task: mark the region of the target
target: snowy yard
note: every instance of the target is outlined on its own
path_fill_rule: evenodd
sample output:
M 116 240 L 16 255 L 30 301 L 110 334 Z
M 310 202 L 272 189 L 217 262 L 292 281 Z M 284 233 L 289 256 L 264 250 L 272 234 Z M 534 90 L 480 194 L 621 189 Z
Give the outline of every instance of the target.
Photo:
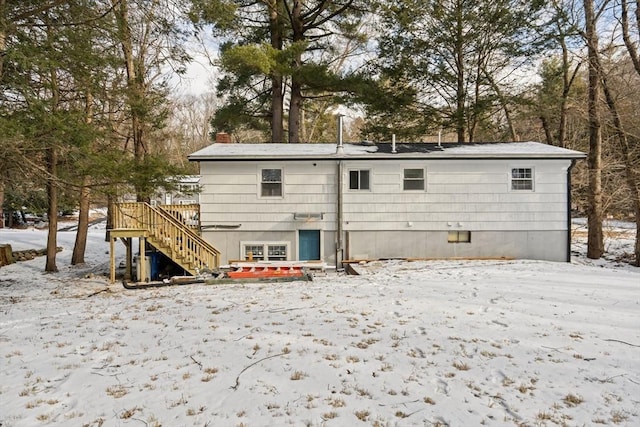
M 74 232 L 59 232 L 59 274 L 43 274 L 44 257 L 0 268 L 0 426 L 73 426 L 527 426 L 640 425 L 640 269 L 618 263 L 620 246 L 609 241 L 610 259 L 593 264 L 582 256 L 584 244 L 576 242 L 574 262 L 501 261 L 375 262 L 360 267 L 361 277 L 331 274 L 306 282 L 266 284 L 195 285 L 131 291 L 105 280 L 109 257 L 103 231 L 91 231 L 86 267 L 69 267 Z M 0 230 L 0 243 L 12 243 L 14 250 L 44 247 L 47 232 Z M 627 234 L 619 241 L 630 251 L 631 240 Z

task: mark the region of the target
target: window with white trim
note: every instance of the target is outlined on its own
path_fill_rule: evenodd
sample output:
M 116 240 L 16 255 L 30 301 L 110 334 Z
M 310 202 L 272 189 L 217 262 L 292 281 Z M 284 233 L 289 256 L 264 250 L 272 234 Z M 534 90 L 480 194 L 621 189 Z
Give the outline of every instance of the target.
M 349 190 L 370 190 L 370 170 L 350 170 L 349 173 Z
M 471 232 L 469 231 L 460 231 L 456 230 L 454 231 L 449 231 L 448 234 L 448 243 L 470 243 L 471 241 Z
M 511 190 L 533 190 L 533 168 L 511 168 Z
M 282 169 L 261 169 L 261 197 L 282 197 Z
M 425 188 L 424 169 L 413 168 L 411 169 L 404 169 L 403 186 L 403 190 L 424 190 Z
M 247 242 L 241 244 L 241 253 L 245 261 L 286 261 L 289 252 L 288 243 L 286 242 Z

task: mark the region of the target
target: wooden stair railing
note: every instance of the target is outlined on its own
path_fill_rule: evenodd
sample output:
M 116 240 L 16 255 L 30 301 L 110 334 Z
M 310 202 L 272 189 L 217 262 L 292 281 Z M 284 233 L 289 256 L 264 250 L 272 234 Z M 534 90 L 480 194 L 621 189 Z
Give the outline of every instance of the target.
M 192 229 L 198 234 L 200 233 L 200 204 L 186 204 L 184 205 L 157 205 L 155 209 L 161 209 L 174 217 L 181 223 Z
M 220 252 L 200 236 L 188 225 L 182 222 L 171 213 L 142 202 L 131 202 L 129 203 L 115 203 L 112 209 L 112 230 L 136 230 L 142 232 L 149 243 L 167 256 L 191 274 L 195 275 L 199 272 L 207 269 L 213 270 L 219 267 L 219 260 Z

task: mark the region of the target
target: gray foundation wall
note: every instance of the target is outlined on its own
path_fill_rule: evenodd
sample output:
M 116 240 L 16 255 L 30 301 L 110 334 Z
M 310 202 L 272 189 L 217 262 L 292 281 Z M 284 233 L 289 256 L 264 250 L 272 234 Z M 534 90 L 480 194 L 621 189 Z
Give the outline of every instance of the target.
M 471 243 L 447 243 L 448 231 L 403 231 L 386 232 L 382 231 L 372 232 L 350 231 L 347 238 L 347 251 L 344 258 L 357 259 L 400 258 L 481 258 L 506 257 L 520 259 L 532 259 L 564 262 L 568 260 L 567 231 L 471 231 Z
M 448 231 L 348 231 L 343 242 L 344 253 L 337 255 L 339 259 L 422 258 L 499 258 L 532 259 L 564 262 L 568 260 L 567 231 L 471 231 L 471 243 L 447 243 Z M 290 231 L 246 231 L 205 231 L 202 236 L 222 252 L 221 264 L 226 264 L 231 261 L 244 259 L 241 250 L 242 242 L 288 242 L 288 259 L 293 261 L 298 260 L 297 230 Z M 336 248 L 335 231 L 321 231 L 321 249 L 322 259 L 330 265 L 336 265 Z

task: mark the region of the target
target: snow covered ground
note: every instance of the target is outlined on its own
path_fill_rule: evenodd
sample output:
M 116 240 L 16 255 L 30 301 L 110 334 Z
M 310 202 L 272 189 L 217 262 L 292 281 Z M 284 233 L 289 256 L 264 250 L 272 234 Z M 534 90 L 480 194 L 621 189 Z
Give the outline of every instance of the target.
M 625 264 L 620 253 L 632 251 L 633 237 L 628 231 L 608 239 L 609 256 L 597 263 L 584 258 L 584 236 L 577 229 L 574 262 L 502 261 L 375 262 L 359 267 L 362 276 L 334 274 L 317 277 L 311 282 L 238 284 L 214 286 L 196 285 L 132 291 L 107 283 L 108 251 L 103 229 L 90 232 L 86 266 L 69 266 L 75 233 L 59 231 L 58 274 L 44 274 L 44 257 L 0 268 L 0 426 L 419 426 L 527 426 L 640 425 L 640 269 Z M 12 243 L 14 250 L 45 247 L 45 230 L 0 230 L 0 243 Z

